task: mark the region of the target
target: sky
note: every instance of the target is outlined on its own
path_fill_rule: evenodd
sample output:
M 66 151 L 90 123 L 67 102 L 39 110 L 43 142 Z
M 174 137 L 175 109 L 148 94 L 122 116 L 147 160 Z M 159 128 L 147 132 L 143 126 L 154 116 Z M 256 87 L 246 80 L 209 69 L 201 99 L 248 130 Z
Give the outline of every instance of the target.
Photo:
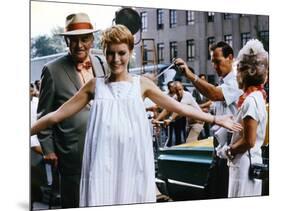
M 104 29 L 112 25 L 112 22 L 115 16 L 115 11 L 117 11 L 121 8 L 116 6 L 100 5 L 78 4 L 71 3 L 51 2 L 31 1 L 31 8 L 30 12 L 31 16 L 30 20 L 31 38 L 39 35 L 43 35 L 47 34 L 50 35 L 51 30 L 57 26 L 63 27 L 64 29 L 65 23 L 65 19 L 69 14 L 73 13 L 84 12 L 88 14 L 90 18 L 95 30 Z

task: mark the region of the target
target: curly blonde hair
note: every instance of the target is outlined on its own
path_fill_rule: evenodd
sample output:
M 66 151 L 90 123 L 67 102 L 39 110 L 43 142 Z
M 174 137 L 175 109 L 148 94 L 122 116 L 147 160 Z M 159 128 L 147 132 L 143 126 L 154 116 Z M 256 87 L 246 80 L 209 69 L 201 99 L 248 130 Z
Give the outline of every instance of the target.
M 252 86 L 258 85 L 264 83 L 268 70 L 269 65 L 268 64 L 268 54 L 265 50 L 262 43 L 258 40 L 257 39 L 253 39 L 248 41 L 244 47 L 239 51 L 237 58 L 238 63 L 237 64 L 237 69 L 241 74 L 243 82 L 243 84 L 249 86 L 254 85 Z
M 133 50 L 134 46 L 134 38 L 132 34 L 126 26 L 122 25 L 113 25 L 105 30 L 102 34 L 102 38 L 101 42 L 104 53 L 110 44 L 117 44 L 124 43 L 128 45 L 129 50 Z

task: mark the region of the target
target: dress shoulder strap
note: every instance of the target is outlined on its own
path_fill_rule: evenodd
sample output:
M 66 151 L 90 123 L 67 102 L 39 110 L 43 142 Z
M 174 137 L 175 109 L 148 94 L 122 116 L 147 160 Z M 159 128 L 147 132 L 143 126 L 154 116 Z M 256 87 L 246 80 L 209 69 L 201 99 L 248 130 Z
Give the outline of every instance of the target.
M 97 98 L 102 97 L 103 93 L 105 89 L 105 78 L 103 77 L 96 77 L 95 92 L 95 97 Z
M 141 77 L 140 75 L 132 74 L 133 79 L 134 89 L 137 95 L 142 99 L 141 90 L 141 83 L 140 81 Z

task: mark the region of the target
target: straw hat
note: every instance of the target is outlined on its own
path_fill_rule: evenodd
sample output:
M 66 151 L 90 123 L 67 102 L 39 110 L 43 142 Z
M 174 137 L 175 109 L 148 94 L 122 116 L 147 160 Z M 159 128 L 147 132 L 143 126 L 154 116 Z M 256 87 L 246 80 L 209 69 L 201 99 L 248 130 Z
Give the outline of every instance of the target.
M 66 19 L 65 30 L 63 33 L 59 33 L 59 35 L 65 36 L 66 35 L 79 35 L 93 33 L 94 31 L 93 27 L 90 21 L 90 19 L 88 15 L 84 13 L 78 13 L 74 14 L 68 15 Z

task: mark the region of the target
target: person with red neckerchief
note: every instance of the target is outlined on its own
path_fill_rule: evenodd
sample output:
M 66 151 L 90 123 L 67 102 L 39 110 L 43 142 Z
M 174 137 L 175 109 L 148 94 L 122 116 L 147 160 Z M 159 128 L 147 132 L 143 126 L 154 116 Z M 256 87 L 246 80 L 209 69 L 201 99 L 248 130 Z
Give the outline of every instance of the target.
M 262 192 L 262 180 L 250 179 L 249 172 L 250 161 L 249 156 L 251 156 L 251 163 L 262 163 L 262 154 L 261 147 L 265 141 L 267 119 L 266 102 L 266 93 L 263 87 L 268 73 L 268 53 L 265 51 L 261 42 L 255 39 L 254 39 L 247 42 L 245 46 L 240 51 L 237 58 L 238 62 L 237 67 L 237 79 L 239 88 L 243 89 L 244 94 L 240 96 L 238 103 L 238 112 L 236 117 L 238 122 L 242 124 L 244 129 L 240 132 L 234 132 L 230 144 L 221 150 L 220 155 L 228 159 L 229 173 L 229 184 L 228 197 L 256 196 L 260 196 Z

